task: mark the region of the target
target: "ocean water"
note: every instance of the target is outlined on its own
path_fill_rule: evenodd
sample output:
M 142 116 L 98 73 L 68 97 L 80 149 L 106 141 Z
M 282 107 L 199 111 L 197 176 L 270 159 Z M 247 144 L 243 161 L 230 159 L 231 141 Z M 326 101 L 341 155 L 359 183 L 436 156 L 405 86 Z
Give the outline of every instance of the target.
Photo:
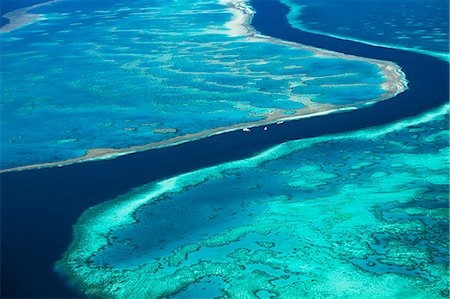
M 330 0 L 313 1 L 309 0 L 282 0 L 281 2 L 290 6 L 289 21 L 292 26 L 301 30 L 335 36 L 341 38 L 390 47 L 405 49 L 438 57 L 448 61 L 449 43 L 449 1 L 433 0 L 368 0 L 361 1 L 349 0 L 340 1 Z
M 343 134 L 287 142 L 247 159 L 235 161 L 181 175 L 140 187 L 116 199 L 91 208 L 83 214 L 75 227 L 74 240 L 59 265 L 88 295 L 121 298 L 154 298 L 173 295 L 177 298 L 185 298 L 184 293 L 194 297 L 203 294 L 223 294 L 232 298 L 243 297 L 254 298 L 259 293 L 287 298 L 309 297 L 444 298 L 448 297 L 448 182 L 449 178 L 448 139 L 448 106 L 416 118 L 381 127 Z
M 189 135 L 240 124 L 244 127 L 269 118 L 279 118 L 306 111 L 328 110 L 386 98 L 386 92 L 380 85 L 386 81 L 378 66 L 364 60 L 330 57 L 305 49 L 269 40 L 232 36 L 224 26 L 233 16 L 226 7 L 215 2 L 169 1 L 72 1 L 68 0 L 41 7 L 32 11 L 44 14 L 45 19 L 2 35 L 2 114 L 1 169 L 27 165 L 61 161 L 82 156 L 90 149 L 107 148 L 119 149 L 159 142 L 181 136 L 190 139 L 207 135 Z

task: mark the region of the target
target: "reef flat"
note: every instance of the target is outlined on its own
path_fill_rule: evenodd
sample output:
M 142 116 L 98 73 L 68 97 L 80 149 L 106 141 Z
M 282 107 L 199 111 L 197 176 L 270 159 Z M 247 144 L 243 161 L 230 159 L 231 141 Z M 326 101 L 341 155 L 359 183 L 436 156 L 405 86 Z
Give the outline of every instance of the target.
M 395 63 L 351 56 L 283 41 L 257 34 L 248 24 L 253 12 L 245 1 L 203 2 L 181 1 L 153 1 L 134 3 L 115 1 L 109 4 L 85 2 L 74 10 L 75 3 L 61 1 L 45 7 L 45 19 L 4 34 L 2 48 L 2 152 L 1 169 L 16 170 L 56 166 L 98 159 L 107 159 L 152 148 L 165 147 L 225 132 L 289 120 L 363 107 L 392 97 L 408 88 L 404 74 Z
M 259 298 L 264 295 L 282 298 L 317 297 L 436 298 L 448 298 L 448 182 L 449 178 L 448 141 L 448 116 L 450 105 L 446 105 L 434 111 L 386 126 L 342 134 L 292 141 L 276 146 L 253 157 L 199 170 L 140 187 L 111 201 L 93 207 L 83 214 L 74 228 L 74 240 L 57 267 L 88 295 L 112 298 L 155 298 L 173 295 L 193 294 L 197 296 L 222 295 L 234 298 Z

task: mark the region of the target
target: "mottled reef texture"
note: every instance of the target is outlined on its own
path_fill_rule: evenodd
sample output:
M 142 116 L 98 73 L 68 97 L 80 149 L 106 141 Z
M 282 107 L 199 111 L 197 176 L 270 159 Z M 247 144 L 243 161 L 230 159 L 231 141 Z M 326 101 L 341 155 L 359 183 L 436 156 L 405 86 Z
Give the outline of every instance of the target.
M 85 1 L 72 7 L 72 2 L 61 1 L 39 8 L 45 11 L 40 20 L 28 26 L 2 34 L 2 133 L 1 144 L 2 150 L 1 169 L 18 170 L 57 166 L 95 159 L 104 159 L 148 149 L 168 146 L 230 131 L 292 119 L 356 108 L 391 98 L 407 88 L 404 74 L 395 63 L 352 56 L 287 42 L 256 34 L 248 24 L 253 12 L 245 1 L 226 1 L 222 4 L 212 1 L 116 1 L 112 4 L 100 1 Z
M 94 207 L 85 212 L 76 224 L 73 242 L 58 265 L 83 291 L 90 295 L 111 298 L 156 298 L 175 294 L 200 296 L 222 295 L 228 298 L 265 298 L 270 295 L 279 298 L 448 298 L 448 166 L 448 105 L 431 113 L 383 127 L 339 135 L 287 142 L 251 158 L 204 169 L 140 187 L 116 199 Z M 194 219 L 200 219 L 202 226 L 196 226 Z

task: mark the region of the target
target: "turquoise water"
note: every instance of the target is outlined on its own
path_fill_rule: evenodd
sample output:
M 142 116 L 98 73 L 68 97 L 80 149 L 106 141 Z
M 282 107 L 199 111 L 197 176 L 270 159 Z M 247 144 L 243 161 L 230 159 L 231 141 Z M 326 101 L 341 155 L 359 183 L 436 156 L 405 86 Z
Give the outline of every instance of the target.
M 148 183 L 86 210 L 74 226 L 73 241 L 55 267 L 89 297 L 120 298 L 449 298 L 449 218 L 449 104 L 420 116 L 379 127 L 341 134 L 285 142 L 251 157 Z M 323 57 L 312 50 L 279 44 L 276 40 L 258 40 L 229 35 L 224 25 L 232 16 L 223 6 L 207 1 L 91 1 L 67 0 L 38 10 L 48 18 L 2 36 L 2 168 L 67 159 L 84 155 L 87 149 L 107 147 L 124 148 L 243 123 L 255 123 L 277 114 L 289 115 L 317 107 L 341 108 L 380 97 L 385 92 L 379 87 L 385 80 L 376 65 L 365 61 Z M 91 202 L 92 198 L 113 190 L 116 186 L 101 187 L 89 186 L 78 186 L 88 199 L 61 196 L 61 202 Z M 24 171 L 18 187 L 37 185 Z M 101 175 L 121 168 L 104 165 L 95 174 Z M 49 200 L 37 190 L 34 202 L 44 203 Z M 62 174 L 68 181 L 73 177 L 68 166 Z M 64 218 L 56 206 L 41 204 Z M 23 207 L 25 216 L 31 208 Z
M 386 81 L 377 65 L 361 60 L 325 57 L 308 50 L 267 40 L 230 36 L 224 24 L 233 17 L 226 7 L 213 2 L 171 1 L 72 1 L 67 0 L 34 10 L 45 15 L 45 19 L 2 35 L 1 68 L 2 84 L 1 169 L 27 165 L 60 161 L 83 156 L 91 148 L 110 148 L 121 149 L 158 142 L 181 136 L 185 139 L 204 137 L 207 133 L 187 137 L 185 136 L 240 124 L 250 125 L 256 122 L 298 113 L 307 108 L 313 112 L 387 97 L 380 85 Z
M 406 49 L 439 57 L 448 60 L 449 42 L 449 2 L 440 0 L 365 0 L 361 1 L 347 0 L 340 1 L 332 0 L 322 0 L 318 1 L 306 0 L 281 0 L 292 9 L 288 20 L 293 27 L 312 32 L 317 32 L 372 44 L 377 44 L 397 48 Z
M 448 141 L 448 105 L 426 115 L 387 126 L 338 135 L 299 140 L 281 144 L 250 158 L 203 169 L 140 187 L 114 200 L 94 207 L 84 213 L 75 227 L 74 241 L 59 264 L 88 295 L 121 298 L 151 298 L 179 294 L 173 298 L 197 297 L 207 294 L 224 295 L 233 298 L 254 298 L 271 295 L 282 298 L 326 297 L 345 298 L 448 298 L 448 182 L 449 178 Z

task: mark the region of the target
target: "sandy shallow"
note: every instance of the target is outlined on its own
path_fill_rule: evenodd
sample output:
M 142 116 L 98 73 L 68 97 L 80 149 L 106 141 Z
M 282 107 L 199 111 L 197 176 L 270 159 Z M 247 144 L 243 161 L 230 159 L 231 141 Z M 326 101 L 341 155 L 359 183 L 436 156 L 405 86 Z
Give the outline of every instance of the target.
M 330 104 L 324 104 L 311 106 L 293 111 L 293 113 L 288 115 L 281 112 L 276 112 L 265 116 L 261 121 L 242 123 L 175 137 L 163 141 L 150 143 L 142 145 L 119 149 L 113 148 L 99 148 L 89 149 L 84 156 L 70 159 L 62 161 L 28 165 L 1 170 L 0 173 L 5 172 L 52 167 L 58 167 L 66 165 L 88 161 L 111 159 L 128 154 L 146 150 L 171 146 L 227 132 L 278 123 L 293 120 L 338 112 L 351 110 L 391 98 L 407 89 L 407 81 L 404 74 L 399 66 L 393 62 L 364 58 L 325 50 L 292 42 L 285 41 L 259 34 L 249 25 L 254 12 L 247 2 L 247 0 L 221 0 L 220 3 L 227 6 L 233 16 L 231 20 L 224 25 L 230 36 L 244 36 L 250 41 L 275 43 L 306 50 L 312 52 L 318 56 L 322 57 L 337 58 L 368 62 L 378 66 L 386 81 L 381 86 L 385 91 L 380 97 L 366 101 L 349 105 L 342 105 L 338 106 Z M 12 12 L 5 15 L 14 14 L 16 22 L 22 18 L 29 18 L 24 16 L 29 9 L 35 8 L 59 0 L 55 0 Z M 171 132 L 177 128 L 170 128 Z
M 30 24 L 36 21 L 44 18 L 42 14 L 34 14 L 29 12 L 30 10 L 35 9 L 39 7 L 45 6 L 55 2 L 60 1 L 61 0 L 54 0 L 38 4 L 31 6 L 15 10 L 7 13 L 2 16 L 10 21 L 9 23 L 4 25 L 5 26 L 0 27 L 0 33 L 5 33 L 10 32 L 17 29 Z

